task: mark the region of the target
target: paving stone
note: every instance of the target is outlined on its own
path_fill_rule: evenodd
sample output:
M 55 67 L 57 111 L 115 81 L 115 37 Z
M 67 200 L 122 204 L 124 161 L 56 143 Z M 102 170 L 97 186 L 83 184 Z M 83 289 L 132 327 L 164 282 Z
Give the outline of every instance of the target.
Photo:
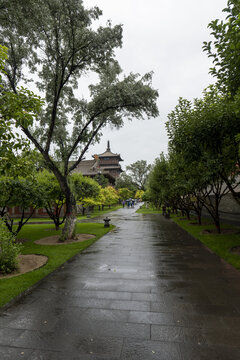
M 72 335 L 72 333 L 70 337 L 67 333 L 63 333 L 63 331 L 59 331 L 58 333 L 54 332 L 47 332 L 35 331 L 25 330 L 14 342 L 14 346 L 34 349 L 54 351 L 61 351 L 65 350 L 72 351 L 77 351 L 77 336 Z
M 158 294 L 148 293 L 132 293 L 132 300 L 137 301 L 148 301 L 157 302 L 161 302 L 165 303 L 163 296 L 162 296 Z
M 124 322 L 128 322 L 129 315 L 129 311 L 116 310 L 98 309 L 87 309 L 81 317 L 81 320 L 90 320 L 111 321 Z
M 150 309 L 150 302 L 142 301 L 124 301 L 122 300 L 116 301 L 115 300 L 111 302 L 110 308 L 113 309 L 130 310 L 149 311 Z
M 122 351 L 121 360 L 157 360 L 161 359 L 172 360 L 182 360 L 180 355 L 179 348 L 177 344 L 168 344 L 160 342 L 152 341 L 144 341 L 132 339 L 124 341 L 123 349 Z
M 21 313 L 12 320 L 9 321 L 8 326 L 9 327 L 15 329 L 27 329 L 32 330 L 49 331 L 53 328 L 56 323 L 59 316 L 61 316 L 62 310 L 62 309 L 51 308 L 51 313 L 49 313 L 50 308 L 48 311 L 40 311 L 35 311 L 28 311 L 28 310 L 23 313 Z
M 196 346 L 187 344 L 180 344 L 180 348 L 183 360 L 232 360 L 236 359 L 236 360 L 240 358 L 240 346 L 239 348 L 235 348 L 220 346 L 219 347 L 213 346 L 200 345 Z
M 209 328 L 221 328 L 225 327 L 223 318 L 220 316 L 209 315 L 195 314 L 184 314 L 176 312 L 177 313 L 173 313 L 174 320 L 175 324 L 176 324 L 180 326 L 192 327 Z
M 69 294 L 71 297 L 82 298 L 90 298 L 103 299 L 122 300 L 131 300 L 132 296 L 132 293 L 128 292 L 123 292 L 117 291 L 113 292 L 111 291 L 107 291 L 82 290 L 78 291 L 71 291 L 71 293 Z
M 119 360 L 119 358 L 106 355 L 100 356 L 102 355 L 86 354 L 82 354 L 78 352 L 66 352 L 54 351 L 56 352 L 48 351 L 42 351 L 37 350 L 36 352 L 35 350 L 27 360 Z M 12 359 L 15 360 L 17 359 Z
M 13 329 L 5 327 L 4 328 L 0 328 L 0 346 L 9 346 L 15 344 L 16 339 L 17 339 L 21 336 L 24 331 L 25 330 Z
M 142 311 L 144 312 L 134 311 L 130 311 L 128 321 L 131 322 L 136 323 L 155 324 L 174 325 L 175 323 L 173 317 L 173 315 L 169 313 L 158 313 L 150 312 Z
M 86 338 L 83 338 L 79 340 L 79 344 L 78 349 L 79 353 L 87 355 L 99 355 L 107 357 L 120 357 L 121 352 L 123 344 L 123 340 L 121 337 L 120 339 L 111 337 L 90 337 Z
M 153 340 L 157 340 L 169 342 L 178 342 L 198 344 L 202 344 L 206 343 L 206 338 L 202 332 L 202 330 L 198 328 L 192 328 L 176 326 L 170 326 L 152 325 L 151 328 L 151 339 Z
M 0 346 L 0 359 L 3 360 L 28 360 L 29 358 L 29 357 L 33 351 L 34 350 L 24 348 L 20 348 L 4 346 Z
M 99 336 L 99 334 L 104 337 L 110 336 L 111 337 L 136 337 L 144 339 L 150 339 L 150 325 L 146 324 L 140 324 L 127 322 L 111 321 L 100 321 L 89 319 L 81 319 L 81 321 L 72 318 L 70 319 L 64 319 L 58 321 L 55 333 L 61 335 L 61 333 L 69 335 L 69 334 L 73 334 L 78 335 L 82 337 L 85 335 L 94 336 Z
M 238 331 L 232 331 L 223 327 L 221 328 L 220 328 L 203 329 L 203 334 L 206 339 L 207 344 L 214 345 L 224 345 L 231 346 L 240 347 L 240 332 Z

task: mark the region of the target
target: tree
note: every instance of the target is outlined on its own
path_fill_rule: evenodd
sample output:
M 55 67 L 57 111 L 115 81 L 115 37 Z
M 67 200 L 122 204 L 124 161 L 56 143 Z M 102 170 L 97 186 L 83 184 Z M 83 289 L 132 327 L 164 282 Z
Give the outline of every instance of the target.
M 126 200 L 132 197 L 133 197 L 133 192 L 127 188 L 119 188 L 118 191 L 119 196 L 120 200 Z
M 146 193 L 142 190 L 137 190 L 137 192 L 135 194 L 135 199 L 140 199 L 141 201 L 144 196 L 144 193 Z
M 151 165 L 147 165 L 147 161 L 143 160 L 139 160 L 134 163 L 127 166 L 126 165 L 126 169 L 129 173 L 130 171 L 130 176 L 132 177 L 133 181 L 137 186 L 139 190 L 145 190 L 147 178 L 151 169 Z
M 99 174 L 95 176 L 94 179 L 101 187 L 105 187 L 108 186 L 109 182 L 109 181 L 103 174 Z
M 0 19 L 1 26 L 0 33 L 0 41 L 10 49 L 8 62 L 6 68 L 6 83 L 16 94 L 19 81 L 24 81 L 24 74 L 23 67 L 38 76 L 36 83 L 46 102 L 41 114 L 36 120 L 34 130 L 22 121 L 21 128 L 23 132 L 43 156 L 49 169 L 54 173 L 66 198 L 66 221 L 60 238 L 64 240 L 73 235 L 76 221 L 76 202 L 70 186 L 69 174 L 78 166 L 89 146 L 100 139 L 104 127 L 109 124 L 117 128 L 123 126 L 124 117 L 142 119 L 144 114 L 148 117 L 159 115 L 156 103 L 158 94 L 151 86 L 152 73 L 149 73 L 141 77 L 132 73 L 127 76 L 121 77 L 121 69 L 114 57 L 114 49 L 122 45 L 122 29 L 120 25 L 112 26 L 110 20 L 106 26 L 93 30 L 92 23 L 100 17 L 102 11 L 98 8 L 85 9 L 81 0 L 58 0 L 52 1 L 38 0 L 28 0 L 21 2 L 14 0 L 10 2 L 0 0 L 0 5 L 2 9 Z M 81 77 L 88 72 L 95 72 L 99 78 L 98 84 L 89 86 L 90 94 L 90 100 L 80 99 L 77 95 Z M 73 155 L 77 156 L 77 161 L 69 166 L 69 160 Z M 58 161 L 52 157 L 53 150 Z M 73 131 L 68 131 L 72 125 Z
M 20 152 L 29 153 L 29 144 L 23 137 L 19 136 L 18 132 L 14 132 L 14 126 L 18 128 L 24 123 L 27 124 L 32 124 L 33 118 L 39 113 L 42 103 L 41 99 L 28 90 L 23 88 L 19 88 L 18 94 L 13 93 L 4 89 L 3 76 L 5 74 L 4 69 L 8 56 L 8 49 L 0 44 L 0 120 L 0 175 L 9 175 L 11 172 L 16 174 L 16 167 L 20 168 L 25 165 L 21 162 Z
M 53 173 L 51 173 L 45 169 L 39 172 L 37 176 L 37 181 L 41 188 L 44 194 L 44 206 L 49 216 L 53 221 L 55 225 L 56 231 L 59 230 L 60 225 L 64 223 L 66 217 L 65 210 L 65 202 L 66 200 L 64 195 L 56 178 Z
M 222 11 L 227 13 L 226 21 L 220 21 L 217 19 L 213 21 L 208 25 L 214 38 L 214 41 L 204 42 L 203 50 L 207 52 L 209 57 L 213 59 L 213 66 L 210 70 L 210 73 L 217 78 L 217 84 L 227 95 L 229 92 L 232 98 L 237 92 L 240 86 L 240 44 L 240 4 L 238 0 L 229 0 L 227 3 L 227 7 Z
M 187 178 L 189 179 L 184 182 L 189 184 L 191 189 L 191 193 L 199 194 L 198 198 L 211 215 L 219 232 L 220 232 L 219 207 L 221 198 L 230 190 L 230 185 L 234 190 L 239 182 L 238 175 L 239 171 L 236 165 L 239 161 L 238 148 L 238 144 L 235 137 L 240 130 L 240 123 L 234 112 L 233 103 L 228 101 L 225 96 L 219 94 L 214 87 L 210 87 L 209 91 L 205 91 L 202 99 L 195 99 L 192 103 L 184 99 L 180 99 L 178 104 L 173 112 L 169 116 L 169 120 L 167 124 L 168 133 L 170 138 L 170 147 L 175 154 L 181 154 L 184 164 L 184 170 Z
M 0 196 L 0 216 L 3 217 L 6 224 L 10 232 L 16 234 L 21 230 L 22 226 L 26 224 L 33 214 L 35 209 L 44 205 L 45 195 L 42 188 L 36 180 L 37 171 L 39 166 L 37 151 L 32 151 L 29 149 L 23 151 L 23 148 L 20 155 L 15 154 L 10 159 L 14 161 L 4 169 L 4 175 L 0 176 L 1 189 Z M 14 223 L 14 216 L 10 213 L 9 209 L 18 206 L 21 216 L 16 229 Z
M 165 199 L 165 191 L 170 189 L 168 179 L 168 162 L 166 158 L 163 153 L 161 153 L 159 158 L 156 159 L 149 176 L 148 187 L 147 195 L 149 200 L 153 203 L 156 208 L 160 208 L 160 206 L 164 203 Z
M 126 174 L 126 172 L 122 172 L 117 178 L 115 184 L 116 189 L 126 188 L 132 192 L 132 196 L 137 191 L 137 187 L 133 180 L 131 176 Z
M 78 204 L 82 205 L 82 213 L 84 216 L 85 208 L 85 207 L 90 205 L 94 205 L 94 200 L 97 199 L 100 193 L 100 189 L 101 189 L 100 185 L 93 179 L 89 177 L 86 177 L 81 174 L 77 173 L 73 173 L 75 174 L 72 174 L 70 179 L 71 183 L 71 188 L 76 200 Z
M 220 90 L 224 92 L 235 112 L 233 119 L 237 118 L 239 122 L 240 77 L 240 51 L 239 53 L 240 45 L 240 4 L 238 0 L 228 0 L 226 8 L 222 10 L 227 15 L 224 21 L 215 20 L 210 23 L 209 28 L 213 31 L 211 32 L 215 41 L 205 42 L 203 48 L 207 53 L 209 57 L 213 59 L 213 66 L 210 70 L 210 73 L 217 78 L 217 85 Z M 228 187 L 237 203 L 240 204 L 240 195 L 235 186 L 229 181 L 229 177 L 223 174 L 224 181 L 227 183 Z M 233 139 L 238 147 L 238 153 L 239 151 L 239 145 L 240 136 L 235 134 Z M 234 173 L 238 172 L 239 162 L 237 158 L 235 166 Z
M 104 209 L 104 206 L 107 205 L 110 207 L 110 206 L 115 204 L 118 203 L 119 197 L 119 195 L 116 189 L 115 189 L 111 186 L 107 186 L 109 187 L 103 188 L 101 189 L 101 193 L 103 201 L 102 204 L 102 209 Z
M 12 234 L 17 235 L 21 229 L 27 222 L 31 218 L 36 208 L 44 206 L 44 194 L 42 189 L 36 181 L 32 177 L 22 178 L 16 178 L 14 179 L 10 177 L 4 176 L 0 178 L 0 185 L 1 189 L 0 196 L 0 217 L 3 218 L 8 229 Z M 21 216 L 18 222 L 17 226 L 15 226 L 14 221 L 14 217 L 9 213 L 8 209 L 17 206 L 21 211 Z

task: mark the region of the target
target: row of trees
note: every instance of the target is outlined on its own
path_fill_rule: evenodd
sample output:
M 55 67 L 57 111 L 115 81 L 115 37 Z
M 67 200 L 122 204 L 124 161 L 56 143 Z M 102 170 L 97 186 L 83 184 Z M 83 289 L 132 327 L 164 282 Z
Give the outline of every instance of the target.
M 57 231 L 60 225 L 64 223 L 66 218 L 66 197 L 53 173 L 42 167 L 44 165 L 36 161 L 37 156 L 35 152 L 29 152 L 18 157 L 20 163 L 24 164 L 19 173 L 19 168 L 13 175 L 13 168 L 8 176 L 6 173 L 0 177 L 0 184 L 1 188 L 0 199 L 0 217 L 3 218 L 8 229 L 12 233 L 16 235 L 33 215 L 36 209 L 41 208 L 45 208 L 48 215 L 53 221 Z M 97 206 L 101 209 L 108 205 L 108 206 L 119 203 L 119 201 L 131 197 L 141 197 L 142 193 L 141 190 L 133 194 L 128 188 L 120 188 L 117 190 L 105 183 L 103 187 L 95 180 L 77 173 L 73 173 L 69 179 L 70 186 L 79 210 L 84 215 L 87 208 Z M 9 213 L 9 208 L 18 207 L 21 211 L 21 215 L 16 227 L 15 214 Z M 38 164 L 41 168 L 36 168 Z
M 231 193 L 236 202 L 240 205 L 240 194 L 239 190 L 240 180 L 239 174 L 240 164 L 239 150 L 240 132 L 240 55 L 239 50 L 240 28 L 240 8 L 239 1 L 230 0 L 224 10 L 227 14 L 226 21 L 215 20 L 209 24 L 214 40 L 213 42 L 205 42 L 203 48 L 213 60 L 213 66 L 210 70 L 211 74 L 216 77 L 216 83 L 205 90 L 202 98 L 191 101 L 181 98 L 174 110 L 168 115 L 167 129 L 169 140 L 169 156 L 159 155 L 149 179 L 148 197 L 158 206 L 165 204 L 181 210 L 189 217 L 190 210 L 197 214 L 199 223 L 201 223 L 201 215 L 203 207 L 209 212 L 213 219 L 217 229 L 220 233 L 219 204 L 224 195 Z

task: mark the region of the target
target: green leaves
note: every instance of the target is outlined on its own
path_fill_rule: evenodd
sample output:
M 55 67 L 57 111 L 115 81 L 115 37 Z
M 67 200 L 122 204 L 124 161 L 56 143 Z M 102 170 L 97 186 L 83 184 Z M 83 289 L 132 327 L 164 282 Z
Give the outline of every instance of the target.
M 72 190 L 75 195 L 76 200 L 81 202 L 85 198 L 95 198 L 99 195 L 100 191 L 100 187 L 96 181 L 90 178 L 86 177 L 85 177 L 81 174 L 75 173 L 71 175 L 70 182 L 72 189 Z
M 233 97 L 240 85 L 240 74 L 239 70 L 240 64 L 240 55 L 239 51 L 240 41 L 240 7 L 238 1 L 228 1 L 228 6 L 223 11 L 228 14 L 224 22 L 217 19 L 211 22 L 208 26 L 212 31 L 211 34 L 214 38 L 214 41 L 206 42 L 203 43 L 203 49 L 213 61 L 214 66 L 210 69 L 210 73 L 217 78 L 217 84 L 220 89 L 230 93 L 232 97 Z
M 34 120 L 40 112 L 41 108 L 44 103 L 42 99 L 38 96 L 37 96 L 32 92 L 25 88 L 21 87 L 17 94 L 12 92 L 3 92 L 0 102 L 1 116 L 5 121 L 15 120 L 13 124 L 17 127 L 21 127 L 26 128 L 32 125 Z
M 143 190 L 145 190 L 147 178 L 151 169 L 151 165 L 148 165 L 146 160 L 140 160 L 136 162 L 127 166 L 126 165 L 126 170 L 129 172 L 131 177 L 132 177 L 133 181 L 138 187 L 138 189 Z

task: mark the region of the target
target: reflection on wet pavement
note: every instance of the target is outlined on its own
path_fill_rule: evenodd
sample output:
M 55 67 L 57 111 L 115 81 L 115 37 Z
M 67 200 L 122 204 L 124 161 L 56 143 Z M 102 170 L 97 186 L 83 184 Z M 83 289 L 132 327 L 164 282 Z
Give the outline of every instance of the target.
M 11 307 L 0 316 L 0 359 L 57 360 L 89 359 L 102 360 L 169 360 L 240 360 L 240 273 L 221 262 L 217 256 L 207 251 L 204 247 L 170 220 L 158 215 L 148 215 L 136 214 L 134 209 L 121 209 L 108 216 L 117 227 L 92 246 L 46 278 L 35 290 L 18 304 Z M 96 221 L 102 221 L 103 217 L 99 217 Z

